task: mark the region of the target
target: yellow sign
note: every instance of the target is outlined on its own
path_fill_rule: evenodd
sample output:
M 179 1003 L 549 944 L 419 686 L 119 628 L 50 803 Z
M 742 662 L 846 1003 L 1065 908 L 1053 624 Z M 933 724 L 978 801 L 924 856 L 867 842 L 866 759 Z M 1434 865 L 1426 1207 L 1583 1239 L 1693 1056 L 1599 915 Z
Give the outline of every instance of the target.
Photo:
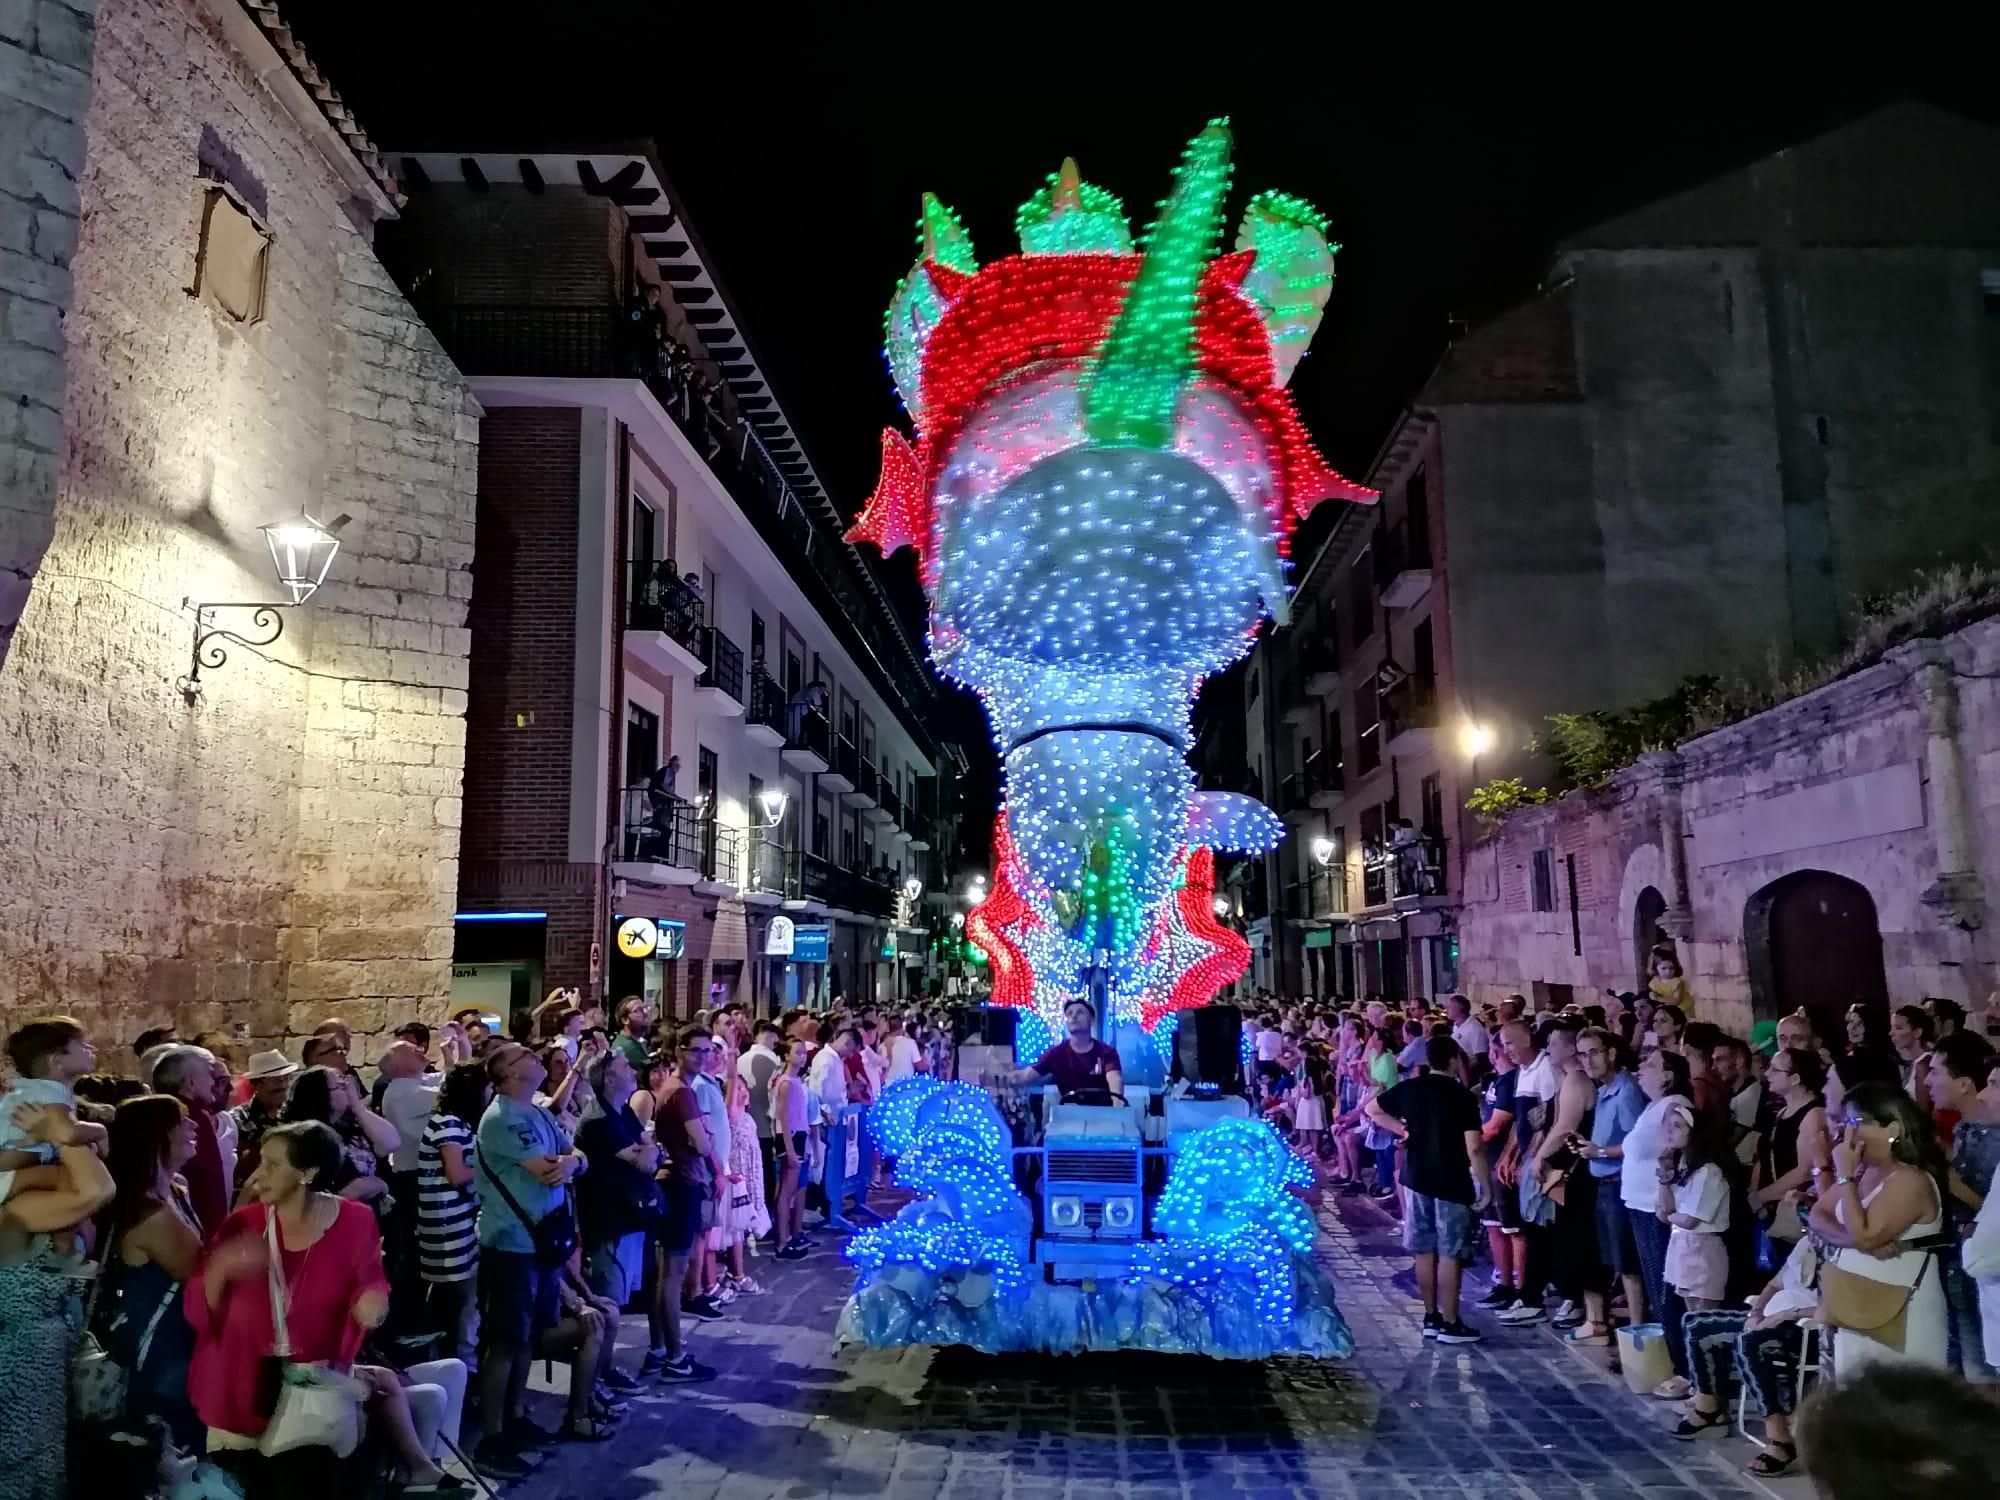
M 653 920 L 643 917 L 634 917 L 625 920 L 618 929 L 616 939 L 620 952 L 628 958 L 643 959 L 653 957 L 659 944 L 659 931 Z

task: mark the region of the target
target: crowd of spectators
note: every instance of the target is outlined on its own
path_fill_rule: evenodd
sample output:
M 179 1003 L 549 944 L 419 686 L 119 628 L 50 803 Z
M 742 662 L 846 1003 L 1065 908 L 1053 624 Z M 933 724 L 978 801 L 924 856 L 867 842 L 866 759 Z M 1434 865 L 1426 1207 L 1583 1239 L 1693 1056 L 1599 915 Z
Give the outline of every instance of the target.
M 0 1437 L 0 1491 L 11 1496 L 449 1494 L 521 1478 L 557 1444 L 611 1440 L 634 1392 L 711 1378 L 688 1333 L 762 1291 L 752 1257 L 804 1258 L 824 1234 L 868 1218 L 874 1167 L 858 1115 L 891 1078 L 949 1068 L 941 1018 L 844 1008 L 754 1021 L 741 1004 L 668 1024 L 639 996 L 618 1002 L 613 1028 L 573 991 L 559 991 L 508 1030 L 477 1009 L 399 1027 L 364 1078 L 348 1026 L 329 1017 L 295 1048 L 244 1051 L 235 1037 L 145 1032 L 127 1057 L 102 1057 L 82 1023 L 56 1014 L 19 1024 L 5 1040 L 12 1078 L 0 1103 L 0 1357 L 13 1403 Z M 616 1333 L 625 1316 L 647 1331 L 644 1356 L 622 1363 Z M 561 1371 L 546 1394 L 530 1391 L 530 1368 L 542 1360 Z
M 1341 1194 L 1366 1195 L 1401 1220 L 1424 1308 L 1424 1337 L 1455 1345 L 1483 1337 L 1469 1313 L 1502 1328 L 1551 1322 L 1576 1346 L 1607 1348 L 1622 1325 L 1657 1324 L 1673 1368 L 1652 1393 L 1678 1407 L 1677 1437 L 1692 1440 L 1728 1429 L 1740 1388 L 1765 1415 L 1764 1444 L 1750 1471 L 1766 1478 L 1790 1471 L 1799 1458 L 1791 1423 L 1803 1365 L 1847 1379 L 1878 1365 L 1954 1370 L 1977 1386 L 2000 1381 L 2000 1213 L 1991 1190 L 2000 1153 L 2000 1057 L 1953 1001 L 1846 1011 L 1839 1037 L 1820 1037 L 1802 1012 L 1733 1037 L 1658 992 L 1684 980 L 1664 963 L 1652 991 L 1563 1006 L 1515 996 L 1477 1008 L 1461 995 L 1442 1002 L 1287 1003 L 1259 994 L 1246 1007 L 1246 1083 L 1265 1114 L 1322 1164 L 1326 1181 Z M 1491 1278 L 1476 1304 L 1460 1302 L 1466 1270 L 1483 1258 Z

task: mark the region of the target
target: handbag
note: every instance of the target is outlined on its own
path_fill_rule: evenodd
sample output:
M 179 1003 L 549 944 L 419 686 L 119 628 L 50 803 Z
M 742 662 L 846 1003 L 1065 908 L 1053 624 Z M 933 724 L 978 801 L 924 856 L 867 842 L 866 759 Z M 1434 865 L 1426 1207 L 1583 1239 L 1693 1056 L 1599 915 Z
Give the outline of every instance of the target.
M 280 1253 L 276 1214 L 267 1210 L 265 1226 L 267 1245 L 267 1278 L 275 1336 L 273 1353 L 279 1376 L 273 1412 L 259 1440 L 259 1452 L 270 1458 L 303 1447 L 325 1447 L 342 1459 L 355 1452 L 361 1437 L 361 1404 L 367 1390 L 361 1382 L 324 1364 L 293 1362 L 287 1317 L 288 1295 Z
M 87 1423 L 114 1423 L 125 1415 L 130 1371 L 110 1354 L 91 1326 L 97 1303 L 118 1240 L 115 1233 L 110 1239 L 86 1297 L 83 1315 L 83 1333 L 71 1366 L 70 1409 L 74 1420 Z
M 577 1225 L 568 1195 L 538 1220 L 530 1219 L 506 1186 L 491 1169 L 483 1156 L 478 1159 L 478 1165 L 520 1222 L 530 1232 L 536 1264 L 546 1270 L 557 1269 L 568 1261 L 579 1243 Z
M 1816 1285 L 1819 1300 L 1815 1316 L 1823 1325 L 1859 1332 L 1892 1349 L 1902 1351 L 1906 1339 L 1908 1306 L 1927 1273 L 1933 1256 L 1926 1255 L 1913 1282 L 1905 1287 L 1859 1275 L 1822 1258 Z

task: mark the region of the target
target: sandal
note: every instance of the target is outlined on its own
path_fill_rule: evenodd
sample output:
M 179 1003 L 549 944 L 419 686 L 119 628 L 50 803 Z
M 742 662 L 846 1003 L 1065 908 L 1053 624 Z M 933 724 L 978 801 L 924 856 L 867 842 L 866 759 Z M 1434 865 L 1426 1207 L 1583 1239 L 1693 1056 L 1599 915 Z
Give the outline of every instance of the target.
M 1798 1459 L 1797 1444 L 1790 1442 L 1771 1441 L 1764 1452 L 1759 1454 L 1745 1467 L 1744 1472 L 1760 1478 L 1779 1477 L 1791 1471 Z M 1785 1450 L 1781 1457 L 1778 1450 Z
M 614 1434 L 614 1424 L 606 1419 L 594 1416 L 584 1416 L 568 1421 L 563 1427 L 561 1435 L 564 1440 L 573 1442 L 596 1443 L 610 1440 Z
M 1606 1325 L 1592 1323 L 1585 1321 L 1574 1326 L 1565 1337 L 1570 1346 L 1600 1348 L 1609 1347 L 1612 1341 L 1610 1331 Z
M 1729 1418 L 1726 1409 L 1705 1413 L 1691 1407 L 1670 1434 L 1678 1440 L 1691 1441 L 1705 1433 L 1719 1429 L 1726 1434 L 1729 1424 Z

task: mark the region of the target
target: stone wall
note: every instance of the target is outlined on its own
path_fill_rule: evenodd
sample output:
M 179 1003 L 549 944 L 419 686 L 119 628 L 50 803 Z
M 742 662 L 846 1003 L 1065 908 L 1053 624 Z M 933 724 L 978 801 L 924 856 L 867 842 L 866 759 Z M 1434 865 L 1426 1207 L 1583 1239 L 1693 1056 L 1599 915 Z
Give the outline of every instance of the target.
M 1825 872 L 1865 888 L 1880 932 L 1887 999 L 1899 1005 L 1938 995 L 1981 1009 L 1998 986 L 1992 894 L 2000 873 L 2000 623 L 1989 620 L 1945 639 L 1905 645 L 1868 670 L 1622 772 L 1604 789 L 1517 814 L 1470 852 L 1460 925 L 1463 985 L 1484 999 L 1541 985 L 1568 986 L 1578 997 L 1637 985 L 1648 937 L 1637 929 L 1640 898 L 1649 887 L 1664 898 L 1698 1012 L 1740 1031 L 1774 1014 L 1782 986 L 1752 912 L 1780 881 L 1807 871 Z M 1535 910 L 1533 872 L 1537 850 L 1548 850 L 1555 878 L 1549 910 Z
M 367 1037 L 411 1012 L 437 1013 L 448 990 L 463 752 L 478 412 L 458 374 L 375 261 L 368 238 L 372 217 L 258 75 L 282 65 L 273 52 L 246 59 L 210 9 L 153 0 L 105 0 L 99 10 L 63 401 L 63 439 L 53 538 L 0 679 L 0 1020 L 57 1007 L 83 1015 L 110 1044 L 171 1019 L 187 1032 L 226 1028 L 258 1041 L 291 1035 L 336 1012 Z M 327 583 L 268 647 L 233 646 L 192 702 L 179 692 L 194 634 L 186 600 L 262 601 L 275 593 L 259 525 L 299 512 L 351 517 Z M 264 318 L 236 325 L 192 295 L 203 166 L 251 200 L 271 233 Z
M 30 587 L 53 530 L 60 442 L 64 344 L 63 314 L 71 304 L 70 264 L 77 240 L 78 186 L 84 158 L 83 116 L 88 102 L 96 0 L 0 0 L 0 666 L 4 665 Z

